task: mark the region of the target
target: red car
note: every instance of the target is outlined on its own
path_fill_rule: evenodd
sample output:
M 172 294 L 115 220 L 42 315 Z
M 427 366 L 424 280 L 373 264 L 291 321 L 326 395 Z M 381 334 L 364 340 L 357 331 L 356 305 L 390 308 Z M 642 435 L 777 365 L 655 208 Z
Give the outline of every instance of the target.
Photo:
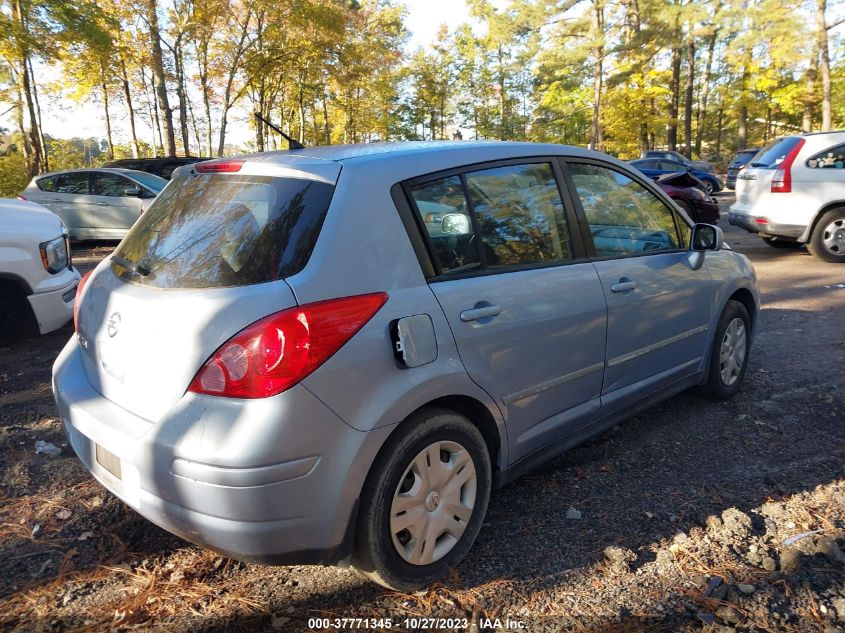
M 699 223 L 718 224 L 720 215 L 719 210 L 719 205 L 713 197 L 704 192 L 698 179 L 686 172 L 679 172 L 660 176 L 654 179 L 658 186 L 678 204 L 689 216 L 695 222 Z

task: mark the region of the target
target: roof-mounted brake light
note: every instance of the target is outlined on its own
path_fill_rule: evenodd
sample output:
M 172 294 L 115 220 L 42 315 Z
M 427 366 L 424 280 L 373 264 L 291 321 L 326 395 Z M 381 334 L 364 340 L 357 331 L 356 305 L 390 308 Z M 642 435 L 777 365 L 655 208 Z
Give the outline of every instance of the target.
M 195 171 L 199 173 L 234 173 L 240 171 L 245 161 L 241 160 L 229 160 L 225 161 L 211 161 L 196 163 L 194 166 Z

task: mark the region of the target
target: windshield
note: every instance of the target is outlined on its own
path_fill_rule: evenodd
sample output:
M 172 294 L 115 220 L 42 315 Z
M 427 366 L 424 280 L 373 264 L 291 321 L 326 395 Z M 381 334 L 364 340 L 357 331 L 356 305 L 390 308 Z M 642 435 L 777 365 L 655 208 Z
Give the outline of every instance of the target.
M 138 172 L 129 174 L 131 178 L 141 183 L 156 193 L 161 192 L 168 182 L 167 180 L 158 176 L 144 172 Z
M 763 148 L 759 153 L 755 155 L 749 166 L 757 168 L 769 168 L 773 169 L 777 168 L 795 146 L 801 141 L 801 137 L 786 137 L 774 141 Z
M 161 193 L 130 231 L 115 253 L 125 263 L 113 262 L 112 269 L 115 274 L 128 281 L 161 288 L 200 288 L 242 286 L 282 279 L 301 270 L 307 262 L 318 236 L 335 187 L 326 183 L 302 179 L 220 174 L 210 174 L 178 179 Z

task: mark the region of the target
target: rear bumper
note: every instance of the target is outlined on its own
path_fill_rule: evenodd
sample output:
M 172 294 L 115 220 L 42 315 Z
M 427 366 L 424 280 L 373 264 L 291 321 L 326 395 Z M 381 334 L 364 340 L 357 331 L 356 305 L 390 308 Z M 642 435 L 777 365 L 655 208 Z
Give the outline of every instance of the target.
M 74 270 L 63 273 L 70 279 L 67 283 L 59 288 L 41 292 L 36 292 L 28 296 L 28 300 L 38 323 L 40 334 L 46 334 L 59 328 L 73 318 L 73 307 L 76 289 L 80 278 L 78 271 Z
M 84 372 L 79 345 L 73 336 L 54 364 L 53 391 L 69 442 L 84 465 L 101 484 L 148 520 L 187 540 L 238 559 L 271 564 L 332 563 L 346 556 L 352 515 L 372 458 L 391 428 L 364 433 L 349 427 L 301 385 L 270 399 L 243 401 L 187 394 L 155 425 L 108 401 L 91 386 Z
M 745 229 L 746 231 L 759 234 L 764 237 L 788 237 L 796 239 L 800 238 L 806 230 L 806 226 L 793 225 L 774 223 L 764 216 L 760 216 L 744 214 L 731 211 L 728 215 L 729 224 Z

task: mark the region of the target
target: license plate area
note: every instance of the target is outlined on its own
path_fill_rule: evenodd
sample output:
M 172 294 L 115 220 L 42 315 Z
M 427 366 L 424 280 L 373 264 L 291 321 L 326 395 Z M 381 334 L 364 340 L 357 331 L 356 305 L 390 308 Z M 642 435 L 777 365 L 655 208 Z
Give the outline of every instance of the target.
M 95 445 L 95 458 L 97 463 L 119 480 L 122 479 L 121 464 L 119 457 L 103 448 L 99 445 Z

